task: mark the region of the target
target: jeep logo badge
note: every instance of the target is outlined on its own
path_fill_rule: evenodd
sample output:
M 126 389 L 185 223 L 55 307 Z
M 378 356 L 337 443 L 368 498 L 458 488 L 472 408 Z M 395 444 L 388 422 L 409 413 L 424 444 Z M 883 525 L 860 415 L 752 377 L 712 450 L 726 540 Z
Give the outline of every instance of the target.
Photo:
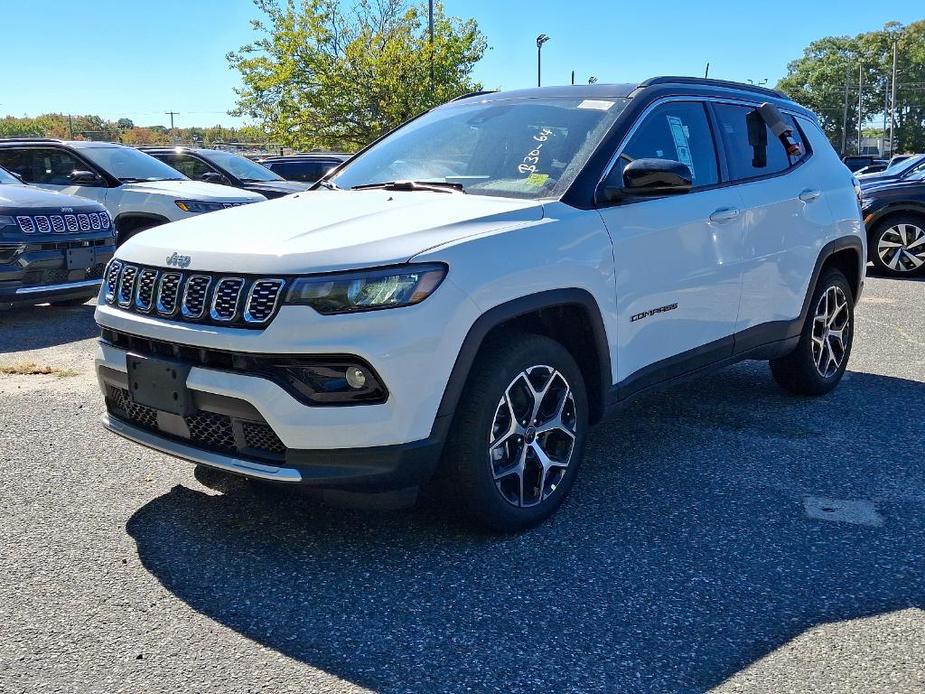
M 166 258 L 166 264 L 169 266 L 174 266 L 180 268 L 187 268 L 191 263 L 191 256 L 181 255 L 175 252 L 172 255 Z

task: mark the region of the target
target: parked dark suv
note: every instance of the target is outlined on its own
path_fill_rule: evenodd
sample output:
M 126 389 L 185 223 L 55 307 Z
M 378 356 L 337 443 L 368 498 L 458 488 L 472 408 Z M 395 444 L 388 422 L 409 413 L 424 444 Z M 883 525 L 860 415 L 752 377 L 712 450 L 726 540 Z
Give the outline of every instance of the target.
M 350 154 L 332 153 L 313 153 L 274 157 L 270 157 L 259 160 L 259 163 L 288 180 L 314 183 L 332 169 L 350 158 Z
M 70 305 L 83 303 L 98 293 L 104 268 L 115 252 L 115 239 L 111 219 L 103 206 L 93 201 L 43 190 L 25 185 L 12 174 L 0 167 L 0 309 L 15 304 L 32 304 L 49 302 L 55 305 Z
M 309 185 L 294 181 L 288 181 L 273 171 L 241 155 L 221 150 L 185 147 L 145 147 L 139 149 L 165 163 L 192 179 L 231 186 L 259 193 L 269 199 L 307 190 Z

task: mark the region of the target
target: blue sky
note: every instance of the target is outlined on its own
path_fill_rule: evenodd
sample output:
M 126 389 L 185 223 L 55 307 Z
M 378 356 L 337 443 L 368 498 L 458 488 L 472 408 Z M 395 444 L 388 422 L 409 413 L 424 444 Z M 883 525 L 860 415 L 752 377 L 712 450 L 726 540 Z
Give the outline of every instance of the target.
M 658 74 L 702 75 L 706 61 L 711 62 L 710 76 L 738 80 L 767 80 L 772 84 L 785 73 L 787 62 L 799 56 L 807 43 L 823 35 L 852 34 L 881 27 L 888 20 L 906 23 L 925 18 L 923 0 L 893 0 L 881 3 L 856 0 L 804 0 L 792 3 L 706 0 L 629 2 L 613 0 L 444 0 L 450 14 L 476 17 L 491 47 L 474 74 L 487 88 L 515 88 L 536 84 L 536 35 L 544 32 L 552 37 L 543 50 L 544 84 L 567 83 L 574 68 L 577 82 L 596 75 L 601 82 L 637 81 Z M 167 110 L 179 111 L 177 126 L 239 123 L 226 114 L 233 105 L 237 75 L 228 69 L 224 54 L 251 40 L 249 20 L 257 15 L 250 0 L 187 0 L 62 2 L 58 0 L 0 0 L 5 35 L 0 54 L 0 114 L 31 115 L 47 112 L 94 113 L 109 118 L 129 117 L 140 125 L 168 124 Z

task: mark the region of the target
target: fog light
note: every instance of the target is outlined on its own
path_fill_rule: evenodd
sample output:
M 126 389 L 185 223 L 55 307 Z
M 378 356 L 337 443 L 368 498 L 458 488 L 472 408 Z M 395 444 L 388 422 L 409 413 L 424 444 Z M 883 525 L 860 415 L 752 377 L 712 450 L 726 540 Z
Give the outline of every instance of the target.
M 367 379 L 365 372 L 360 367 L 350 366 L 346 371 L 346 379 L 347 383 L 351 388 L 360 389 L 366 385 Z

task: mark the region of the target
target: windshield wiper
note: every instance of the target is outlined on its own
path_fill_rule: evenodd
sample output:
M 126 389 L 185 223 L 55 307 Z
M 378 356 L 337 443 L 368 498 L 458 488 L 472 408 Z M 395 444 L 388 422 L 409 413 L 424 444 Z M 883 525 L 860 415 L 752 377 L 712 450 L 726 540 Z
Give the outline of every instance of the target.
M 459 183 L 442 181 L 424 181 L 402 180 L 376 183 L 364 184 L 353 186 L 350 190 L 382 189 L 400 191 L 419 191 L 442 192 L 448 193 L 457 192 L 465 192 L 463 185 Z
M 331 190 L 341 190 L 339 186 L 329 180 L 321 179 L 317 181 L 317 185 L 326 189 Z

